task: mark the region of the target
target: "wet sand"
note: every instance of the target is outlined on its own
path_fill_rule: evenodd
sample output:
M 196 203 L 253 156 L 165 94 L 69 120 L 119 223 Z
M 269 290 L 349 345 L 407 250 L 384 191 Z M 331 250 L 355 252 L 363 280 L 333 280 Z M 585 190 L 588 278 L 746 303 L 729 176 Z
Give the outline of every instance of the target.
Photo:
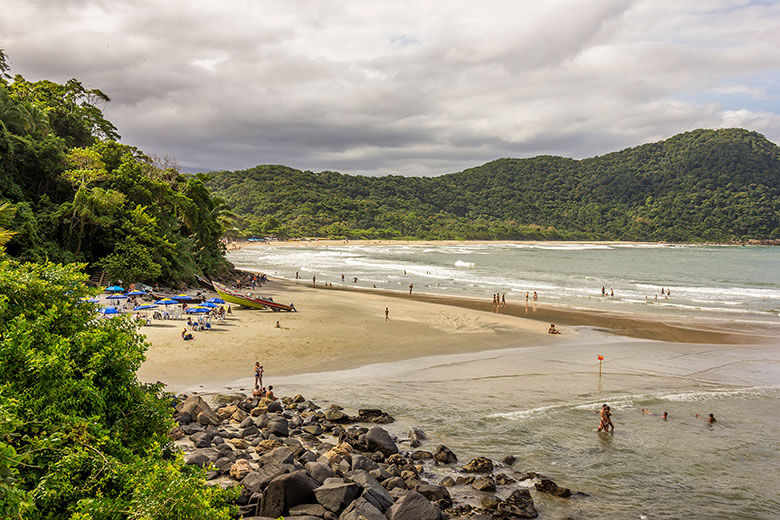
M 541 304 L 507 303 L 503 314 L 492 312 L 490 301 L 459 297 L 406 293 L 368 289 L 312 287 L 310 283 L 274 280 L 257 292 L 281 302 L 294 302 L 299 313 L 282 313 L 233 307 L 233 313 L 223 322 L 215 322 L 212 331 L 195 333 L 195 341 L 183 342 L 180 335 L 185 321 L 156 321 L 142 330 L 151 344 L 146 361 L 138 372 L 140 380 L 147 382 L 163 381 L 174 389 L 214 386 L 252 375 L 253 362 L 260 360 L 267 372 L 278 376 L 348 369 L 375 363 L 390 362 L 443 354 L 454 354 L 533 345 L 547 346 L 576 341 L 578 325 L 586 325 L 628 336 L 675 342 L 700 343 L 758 343 L 764 339 L 744 331 L 722 330 L 709 323 L 671 323 L 643 319 L 637 316 L 551 307 Z M 546 333 L 550 321 L 555 323 L 563 333 L 555 337 Z M 390 309 L 390 320 L 385 320 L 385 307 Z

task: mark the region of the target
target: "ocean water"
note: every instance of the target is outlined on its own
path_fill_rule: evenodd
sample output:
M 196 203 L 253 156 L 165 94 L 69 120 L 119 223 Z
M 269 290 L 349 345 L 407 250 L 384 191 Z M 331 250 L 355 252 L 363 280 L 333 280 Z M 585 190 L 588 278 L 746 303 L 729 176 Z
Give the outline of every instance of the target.
M 780 247 L 703 246 L 638 244 L 539 243 L 535 244 L 484 244 L 449 246 L 413 245 L 273 246 L 255 245 L 231 252 L 228 258 L 240 268 L 262 271 L 283 278 L 294 279 L 297 271 L 301 280 L 310 281 L 314 275 L 318 281 L 341 284 L 341 274 L 345 276 L 345 285 L 407 291 L 410 283 L 420 292 L 490 298 L 496 292 L 506 293 L 507 301 L 524 301 L 526 291 L 537 291 L 540 302 L 583 308 L 700 317 L 733 321 L 753 321 L 780 324 Z M 601 287 L 614 292 L 614 297 L 602 297 Z M 670 292 L 669 296 L 659 294 L 662 288 Z
M 510 453 L 519 459 L 513 468 L 500 468 L 496 471 L 536 471 L 590 497 L 568 500 L 534 494 L 542 518 L 677 518 L 780 519 L 780 340 L 774 338 L 762 345 L 719 345 L 681 344 L 625 338 L 578 326 L 576 337 L 562 337 L 555 347 L 529 346 L 456 355 L 443 355 L 348 370 L 268 379 L 281 394 L 300 393 L 324 406 L 333 401 L 351 409 L 377 406 L 397 417 L 387 428 L 402 440 L 412 425 L 423 428 L 433 440 L 422 448 L 432 451 L 440 442 L 455 450 L 462 462 L 480 454 L 497 460 Z M 293 279 L 297 270 L 301 278 L 340 283 L 342 271 L 349 285 L 356 275 L 360 286 L 404 290 L 413 282 L 417 291 L 488 297 L 495 291 L 507 292 L 507 299 L 524 299 L 526 290 L 539 292 L 540 301 L 577 307 L 634 311 L 751 323 L 758 329 L 774 330 L 780 306 L 780 248 L 542 244 L 532 245 L 274 247 L 258 246 L 231 253 L 231 260 L 239 266 Z M 600 404 L 610 404 L 616 429 L 613 434 L 596 433 Z M 476 501 L 478 493 L 467 487 L 455 487 L 452 494 Z M 695 416 L 713 413 L 719 422 L 710 426 Z M 615 298 L 601 297 L 601 285 L 615 289 Z M 672 289 L 668 300 L 654 297 L 662 287 Z M 670 412 L 667 421 L 640 411 Z M 603 375 L 599 376 L 596 355 L 605 355 Z M 448 470 L 438 470 L 426 478 L 438 481 Z M 233 386 L 247 386 L 251 381 L 236 381 Z

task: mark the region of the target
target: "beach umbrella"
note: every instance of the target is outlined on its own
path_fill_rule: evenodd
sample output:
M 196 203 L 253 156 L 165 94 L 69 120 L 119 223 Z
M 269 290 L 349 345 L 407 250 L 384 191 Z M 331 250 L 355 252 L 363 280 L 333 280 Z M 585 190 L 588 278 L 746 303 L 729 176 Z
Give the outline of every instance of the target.
M 120 286 L 110 286 L 105 289 L 105 291 L 110 292 L 124 292 L 124 289 Z
M 120 312 L 116 309 L 111 307 L 107 307 L 100 310 L 101 315 L 102 314 L 117 314 Z
M 139 290 L 134 290 L 134 291 L 126 293 L 128 297 L 129 296 L 134 296 L 145 295 L 146 293 L 145 291 Z
M 100 300 L 97 298 L 84 298 L 83 301 L 90 303 L 99 303 Z
M 126 299 L 129 297 L 123 294 L 114 294 L 109 296 L 108 295 L 107 299 Z
M 175 300 L 171 299 L 163 299 L 161 300 L 155 301 L 154 303 L 158 305 L 166 305 L 179 304 L 179 302 Z
M 190 308 L 185 311 L 186 313 L 190 314 L 201 313 L 205 313 L 210 312 L 210 309 L 202 307 L 193 307 L 195 308 Z
M 209 302 L 205 302 L 200 305 L 200 307 L 215 308 L 219 307 L 220 306 L 215 303 Z
M 157 308 L 157 305 L 151 304 L 144 304 L 136 306 L 133 310 L 136 311 L 141 310 L 152 309 Z
M 207 300 L 205 300 L 209 303 L 220 304 L 225 304 L 226 302 L 222 299 L 218 297 L 213 297 L 215 298 L 210 298 Z
M 180 294 L 178 295 L 173 297 L 174 300 L 181 301 L 190 301 L 194 299 L 194 298 L 188 295 L 184 294 Z

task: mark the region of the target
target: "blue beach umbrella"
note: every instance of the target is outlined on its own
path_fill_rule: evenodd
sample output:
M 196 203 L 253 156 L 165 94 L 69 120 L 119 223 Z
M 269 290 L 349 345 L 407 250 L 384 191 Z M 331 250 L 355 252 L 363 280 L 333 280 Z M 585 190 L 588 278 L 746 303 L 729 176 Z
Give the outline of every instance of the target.
M 99 303 L 100 300 L 97 298 L 84 298 L 83 301 L 90 303 Z
M 195 308 L 190 308 L 185 311 L 186 313 L 190 314 L 201 313 L 205 313 L 210 312 L 210 309 L 202 307 L 193 307 Z
M 194 299 L 194 298 L 188 295 L 184 294 L 180 294 L 178 295 L 173 297 L 174 300 L 181 301 L 190 301 Z
M 100 310 L 101 315 L 102 314 L 117 314 L 120 312 L 116 309 L 111 307 L 107 307 Z
M 222 299 L 218 297 L 213 297 L 215 298 L 210 298 L 206 300 L 208 303 L 221 304 L 225 304 L 226 302 Z
M 107 299 L 125 299 L 129 298 L 125 295 L 123 294 L 114 294 L 109 296 L 108 295 Z
M 133 310 L 136 311 L 141 310 L 152 309 L 156 308 L 159 306 L 152 304 L 144 304 L 136 306 Z
M 171 299 L 164 299 L 153 302 L 158 305 L 166 305 L 179 304 L 179 302 L 175 300 Z
M 200 305 L 200 307 L 215 308 L 220 307 L 216 304 L 211 302 L 205 302 Z
M 124 289 L 120 286 L 110 286 L 105 289 L 105 291 L 110 292 L 124 292 Z
M 131 292 L 126 293 L 128 297 L 129 296 L 135 296 L 144 295 L 147 293 L 144 291 L 140 290 L 136 290 Z

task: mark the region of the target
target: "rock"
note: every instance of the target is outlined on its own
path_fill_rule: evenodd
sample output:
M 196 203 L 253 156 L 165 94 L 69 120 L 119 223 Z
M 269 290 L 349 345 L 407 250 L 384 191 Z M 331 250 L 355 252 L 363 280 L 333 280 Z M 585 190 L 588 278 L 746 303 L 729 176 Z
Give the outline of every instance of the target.
M 190 396 L 176 408 L 181 413 L 187 413 L 196 421 L 201 424 L 206 425 L 206 424 L 217 425 L 219 421 L 217 416 L 206 402 L 200 396 Z
M 248 413 L 240 409 L 238 409 L 230 416 L 230 420 L 237 423 L 241 423 L 246 419 L 248 418 Z
M 351 467 L 352 471 L 361 470 L 369 471 L 380 468 L 376 462 L 365 456 L 360 454 L 352 454 L 351 463 Z
M 486 476 L 475 478 L 471 485 L 471 486 L 478 491 L 487 491 L 492 492 L 496 490 L 496 483 L 490 475 L 486 475 Z
M 192 421 L 192 417 L 189 413 L 185 412 L 178 412 L 175 417 L 175 419 L 179 425 L 186 425 L 191 423 Z
M 538 513 L 534 506 L 533 500 L 528 489 L 517 489 L 505 500 L 498 504 L 497 509 L 498 512 L 506 515 L 513 515 L 516 517 L 526 519 L 538 517 Z
M 371 422 L 377 424 L 385 424 L 389 423 L 394 422 L 394 418 L 387 413 L 383 412 L 379 409 L 359 409 L 358 414 L 357 420 L 361 422 Z
M 339 517 L 339 520 L 387 520 L 387 517 L 377 508 L 370 502 L 363 497 L 361 497 L 354 501 L 343 511 Z
M 195 448 L 206 448 L 211 446 L 213 437 L 211 433 L 203 431 L 194 434 L 190 436 L 190 440 L 194 443 Z
M 282 446 L 282 443 L 277 440 L 267 439 L 263 439 L 265 440 L 260 441 L 255 448 L 256 452 L 261 455 L 276 448 Z
M 497 497 L 493 495 L 486 495 L 480 497 L 480 503 L 482 508 L 489 510 L 496 510 L 501 500 Z
M 269 464 L 259 468 L 256 472 L 258 479 L 258 484 L 262 490 L 274 479 L 284 474 L 292 472 L 296 468 L 290 464 Z
M 253 419 L 249 416 L 247 416 L 240 422 L 239 427 L 242 428 L 247 428 L 251 426 L 255 426 Z
M 333 473 L 329 465 L 319 462 L 309 462 L 305 464 L 306 470 L 314 480 L 321 484 L 328 478 L 332 477 Z
M 270 401 L 266 406 L 267 411 L 271 413 L 277 413 L 282 412 L 284 411 L 283 407 L 280 402 L 276 401 Z
M 191 423 L 186 425 L 182 425 L 181 428 L 185 435 L 191 435 L 200 432 L 204 431 L 204 427 L 202 425 L 195 423 Z
M 477 457 L 468 462 L 461 470 L 467 473 L 492 473 L 493 469 L 493 464 L 491 460 L 484 457 Z
M 220 420 L 223 421 L 231 417 L 238 409 L 238 407 L 234 405 L 227 405 L 229 406 L 224 406 L 218 409 L 217 409 L 216 413 Z
M 440 445 L 437 449 L 433 456 L 436 461 L 443 464 L 451 464 L 457 462 L 457 457 L 450 449 L 443 445 Z
M 440 508 L 445 509 L 452 506 L 452 501 L 448 490 L 443 486 L 431 484 L 420 484 L 415 490 L 429 500 L 438 504 Z
M 259 457 L 258 461 L 261 465 L 274 464 L 291 464 L 294 460 L 294 454 L 287 446 L 281 446 L 270 451 Z
M 243 428 L 240 433 L 241 437 L 244 438 L 251 437 L 259 434 L 259 431 L 257 427 L 253 424 L 251 425 Z M 242 424 L 244 424 L 243 421 Z
M 232 465 L 229 472 L 231 477 L 236 480 L 241 480 L 248 474 L 254 470 L 248 461 L 244 459 L 240 459 Z
M 296 506 L 290 508 L 289 518 L 301 516 L 308 516 L 312 517 L 321 518 L 325 516 L 326 512 L 325 508 L 319 504 L 304 504 Z
M 337 409 L 332 409 L 332 408 L 325 411 L 325 419 L 331 422 L 336 423 L 349 422 L 350 420 L 349 416 L 341 411 Z
M 516 480 L 507 475 L 503 473 L 502 473 L 495 475 L 495 480 L 497 485 L 508 485 L 516 482 Z
M 462 476 L 463 475 L 458 475 L 455 479 L 456 484 L 459 485 L 469 485 L 474 482 L 475 478 L 477 478 L 472 475 Z
M 386 515 L 389 520 L 441 520 L 442 515 L 440 508 L 415 491 L 410 491 L 402 497 L 388 510 Z
M 455 480 L 452 477 L 448 476 L 441 480 L 440 485 L 447 487 L 452 487 L 456 484 Z
M 393 503 L 393 499 L 387 490 L 373 477 L 367 472 L 362 469 L 357 471 L 353 471 L 350 477 L 355 482 L 361 485 L 364 490 L 363 497 L 373 504 L 378 509 L 383 512 L 387 510 Z
M 417 451 L 412 452 L 411 456 L 410 456 L 412 460 L 428 460 L 433 458 L 433 454 L 427 451 L 419 450 L 415 450 Z
M 314 493 L 317 498 L 317 502 L 326 509 L 334 513 L 338 514 L 346 508 L 360 493 L 360 488 L 359 484 L 342 481 L 333 482 L 329 478 L 323 485 L 315 489 Z
M 396 476 L 388 479 L 382 483 L 386 490 L 390 491 L 396 488 L 407 489 L 406 482 L 400 476 Z
M 226 393 L 221 393 L 214 395 L 212 399 L 215 404 L 221 405 L 236 404 L 241 401 L 245 400 L 247 398 L 246 394 L 239 392 L 230 392 Z
M 262 481 L 262 475 L 255 471 L 251 471 L 241 480 L 241 484 L 249 491 L 252 493 L 256 493 L 261 492 L 263 488 Z
M 409 433 L 409 437 L 413 447 L 416 447 L 420 445 L 422 441 L 426 440 L 427 438 L 426 434 L 418 427 L 412 427 Z
M 570 489 L 558 486 L 555 482 L 549 479 L 543 479 L 539 482 L 535 483 L 536 490 L 545 493 L 551 494 L 558 497 L 564 498 L 568 498 L 572 496 L 572 493 Z
M 408 463 L 407 459 L 403 455 L 396 453 L 387 458 L 386 463 L 392 465 L 401 467 L 407 465 Z
M 511 455 L 507 455 L 500 461 L 504 464 L 508 466 L 513 466 L 517 460 L 515 456 Z
M 322 428 L 317 424 L 307 424 L 309 425 L 305 425 L 300 429 L 306 433 L 313 435 L 321 435 L 322 433 Z
M 344 458 L 351 459 L 352 447 L 348 442 L 342 442 L 337 445 L 333 447 L 329 450 L 323 455 L 329 462 L 334 463 L 338 463 Z
M 275 419 L 269 422 L 267 427 L 270 433 L 282 437 L 286 437 L 289 435 L 289 431 L 288 424 L 286 419 Z
M 385 457 L 399 452 L 397 446 L 387 431 L 377 425 L 368 430 L 366 434 L 366 440 L 369 450 L 374 451 L 380 451 Z
M 226 441 L 237 449 L 242 450 L 246 449 L 250 446 L 249 445 L 246 441 L 240 438 L 235 438 L 237 439 L 228 439 L 228 441 Z
M 185 458 L 185 464 L 194 465 L 201 467 L 205 467 L 209 463 L 209 459 L 205 454 L 196 452 L 192 454 Z
M 230 469 L 235 461 L 234 461 L 227 457 L 220 457 L 214 462 L 214 466 L 218 468 L 221 474 L 228 473 Z
M 318 485 L 305 471 L 300 470 L 277 477 L 269 483 L 264 492 L 261 507 L 261 514 L 275 518 L 288 514 L 291 507 L 303 504 L 309 504 L 317 501 L 313 491 Z
M 256 407 L 251 409 L 249 413 L 253 417 L 257 417 L 266 413 L 267 413 L 268 409 L 265 407 Z

